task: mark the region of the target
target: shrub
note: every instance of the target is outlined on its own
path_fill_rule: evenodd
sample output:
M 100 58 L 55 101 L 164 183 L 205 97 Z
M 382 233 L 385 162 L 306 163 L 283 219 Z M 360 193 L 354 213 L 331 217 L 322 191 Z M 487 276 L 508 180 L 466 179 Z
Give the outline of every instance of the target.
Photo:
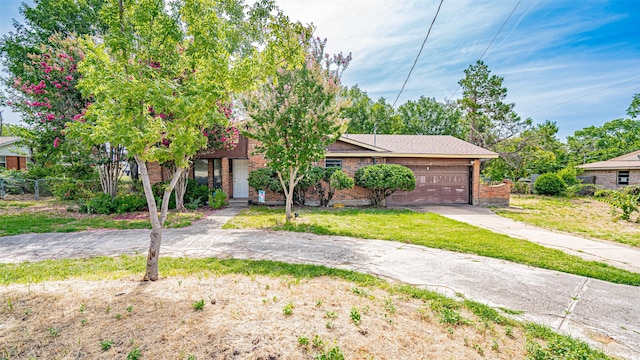
M 567 193 L 571 195 L 588 196 L 593 196 L 595 195 L 597 191 L 601 190 L 600 186 L 593 184 L 574 184 L 576 185 L 569 186 L 567 189 Z
M 143 194 L 117 195 L 113 200 L 109 194 L 100 193 L 87 201 L 81 208 L 80 211 L 92 214 L 111 214 L 115 213 L 119 214 L 128 212 L 132 212 L 145 210 L 147 206 L 146 199 Z
M 40 184 L 47 184 L 52 194 L 60 200 L 78 200 L 89 199 L 94 195 L 93 191 L 98 183 L 91 181 L 78 181 L 70 179 L 47 179 L 45 182 L 39 181 Z
M 207 185 L 203 185 L 199 184 L 193 179 L 187 179 L 187 186 L 186 191 L 184 195 L 184 200 L 185 204 L 190 203 L 195 203 L 196 201 L 200 204 L 203 205 L 207 203 L 210 191 Z
M 410 191 L 415 189 L 416 181 L 413 172 L 408 168 L 404 166 L 393 164 L 378 164 L 363 167 L 357 170 L 355 174 L 355 184 L 369 190 L 369 195 L 372 205 L 376 206 L 380 206 L 383 200 L 392 194 L 397 191 Z
M 300 206 L 304 206 L 306 202 L 306 196 L 308 189 L 313 186 L 316 190 L 319 184 L 325 174 L 325 169 L 321 167 L 317 166 L 312 166 L 304 175 L 300 181 L 295 186 L 293 195 L 294 195 L 293 203 Z
M 227 200 L 227 196 L 225 192 L 221 189 L 218 189 L 213 192 L 210 196 L 209 201 L 209 206 L 214 209 L 218 209 L 229 204 Z
M 186 190 L 184 196 L 184 203 L 185 207 L 192 210 L 198 207 L 198 206 L 206 204 L 209 198 L 209 190 L 207 186 L 198 184 L 194 179 L 188 179 Z M 163 198 L 165 189 L 169 182 L 159 182 L 152 185 L 152 191 L 158 206 L 160 206 Z M 175 193 L 173 190 L 169 199 L 169 209 L 176 209 Z
M 631 217 L 634 213 L 639 211 L 640 203 L 640 187 L 636 186 L 628 186 L 619 190 L 601 190 L 596 192 L 595 197 L 607 202 L 615 209 L 621 210 L 622 214 L 620 218 L 627 221 L 631 220 Z
M 567 186 L 570 186 L 579 184 L 580 182 L 577 177 L 577 171 L 575 167 L 570 167 L 565 168 L 561 170 L 556 173 L 560 176 Z
M 537 194 L 557 196 L 562 194 L 566 191 L 567 187 L 566 183 L 562 179 L 558 174 L 552 173 L 547 173 L 539 176 L 536 180 L 534 184 L 534 190 Z
M 249 186 L 256 190 L 269 190 L 276 193 L 282 192 L 282 187 L 277 177 L 277 173 L 273 170 L 269 168 L 260 168 L 253 171 L 249 174 L 248 181 Z
M 516 181 L 518 182 L 513 182 L 511 188 L 511 193 L 516 194 L 531 194 L 531 184 L 530 182 L 522 181 Z

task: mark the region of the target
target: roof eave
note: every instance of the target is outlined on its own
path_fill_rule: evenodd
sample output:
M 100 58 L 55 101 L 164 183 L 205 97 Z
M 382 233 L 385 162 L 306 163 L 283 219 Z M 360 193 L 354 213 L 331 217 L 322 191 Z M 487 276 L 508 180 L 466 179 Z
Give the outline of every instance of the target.
M 415 158 L 447 158 L 456 159 L 460 158 L 467 159 L 494 159 L 500 156 L 497 154 L 436 154 L 404 153 L 395 153 L 389 152 L 377 153 L 366 152 L 368 153 L 356 152 L 328 152 L 325 157 L 392 157 Z
M 338 140 L 370 150 L 378 152 L 384 152 L 388 150 L 381 148 L 374 146 L 343 136 L 341 136 Z

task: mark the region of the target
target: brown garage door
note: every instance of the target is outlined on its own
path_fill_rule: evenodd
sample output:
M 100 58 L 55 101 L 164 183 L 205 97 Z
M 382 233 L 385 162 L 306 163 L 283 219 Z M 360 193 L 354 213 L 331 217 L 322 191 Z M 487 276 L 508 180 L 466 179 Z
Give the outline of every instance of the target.
M 414 172 L 416 179 L 416 187 L 414 191 L 406 192 L 396 192 L 387 199 L 387 205 L 411 205 L 434 204 L 465 204 L 469 203 L 469 167 L 465 166 L 407 166 Z

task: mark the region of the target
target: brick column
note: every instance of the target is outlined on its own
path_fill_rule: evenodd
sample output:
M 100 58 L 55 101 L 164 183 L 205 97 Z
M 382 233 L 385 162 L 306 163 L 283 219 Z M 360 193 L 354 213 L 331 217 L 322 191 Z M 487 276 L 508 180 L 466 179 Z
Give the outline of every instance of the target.
M 228 158 L 222 158 L 221 162 L 222 164 L 222 187 L 223 191 L 227 194 L 228 198 L 232 198 L 233 197 L 231 185 L 230 170 L 230 162 Z
M 480 159 L 474 159 L 472 167 L 472 205 L 479 206 L 480 192 Z

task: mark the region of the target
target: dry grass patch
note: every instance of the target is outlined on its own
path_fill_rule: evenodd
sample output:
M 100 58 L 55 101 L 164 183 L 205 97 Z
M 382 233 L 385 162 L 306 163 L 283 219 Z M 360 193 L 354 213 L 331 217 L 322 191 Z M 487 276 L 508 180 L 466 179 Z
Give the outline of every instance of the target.
M 525 336 L 522 328 L 505 326 L 481 320 L 463 307 L 443 311 L 442 302 L 423 301 L 377 288 L 363 288 L 346 281 L 328 277 L 301 279 L 285 276 L 277 277 L 225 275 L 213 277 L 177 277 L 150 283 L 141 283 L 132 278 L 106 281 L 69 280 L 26 285 L 12 284 L 1 289 L 0 326 L 0 356 L 13 359 L 37 358 L 56 359 L 103 359 L 124 358 L 136 350 L 146 359 L 310 359 L 316 356 L 333 354 L 336 360 L 340 354 L 349 359 L 420 359 L 427 356 L 431 359 L 479 359 L 484 357 L 499 359 L 520 359 L 526 356 Z
M 609 204 L 587 197 L 564 198 L 530 195 L 518 195 L 512 194 L 510 204 L 523 209 L 496 209 L 495 212 L 499 215 L 538 226 L 544 228 L 563 231 L 581 236 L 618 242 L 634 246 L 640 246 L 640 224 L 616 219 Z

